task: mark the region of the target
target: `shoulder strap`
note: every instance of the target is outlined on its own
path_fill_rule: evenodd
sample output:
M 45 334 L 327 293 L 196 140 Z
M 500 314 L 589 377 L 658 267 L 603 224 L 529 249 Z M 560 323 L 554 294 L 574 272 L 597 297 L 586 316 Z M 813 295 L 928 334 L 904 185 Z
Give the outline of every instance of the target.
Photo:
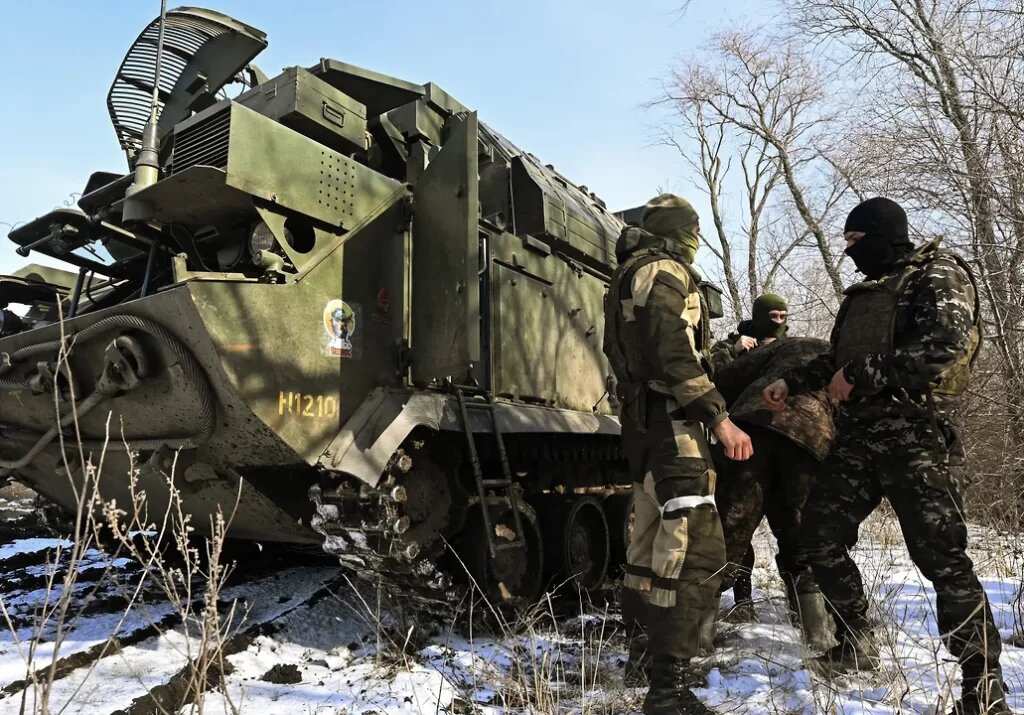
M 644 249 L 634 253 L 621 263 L 611 283 L 609 293 L 621 300 L 623 298 L 622 289 L 624 285 L 630 285 L 633 277 L 638 270 L 644 266 L 669 257 L 665 253 L 652 249 Z
M 622 321 L 621 301 L 626 297 L 623 295 L 624 287 L 631 284 L 633 275 L 644 265 L 660 260 L 665 256 L 656 250 L 643 249 L 632 254 L 620 264 L 613 275 L 606 298 L 605 310 L 606 320 L 611 321 L 605 325 L 603 344 L 603 350 L 619 380 L 632 380 L 625 349 L 621 341 Z

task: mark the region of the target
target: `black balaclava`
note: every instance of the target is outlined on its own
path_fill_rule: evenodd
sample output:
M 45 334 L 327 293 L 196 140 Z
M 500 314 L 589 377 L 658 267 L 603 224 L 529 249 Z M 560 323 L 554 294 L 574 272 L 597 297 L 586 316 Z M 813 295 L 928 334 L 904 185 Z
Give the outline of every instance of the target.
M 772 310 L 788 311 L 788 304 L 781 296 L 771 293 L 766 293 L 757 297 L 754 301 L 750 329 L 747 334 L 759 340 L 764 340 L 768 338 L 780 338 L 784 336 L 788 328 L 785 320 L 782 324 L 773 322 L 769 314 Z
M 843 232 L 854 231 L 865 232 L 864 236 L 845 250 L 854 262 L 858 270 L 870 280 L 878 279 L 891 269 L 900 258 L 912 252 L 914 248 L 908 236 L 908 225 L 906 213 L 895 201 L 881 197 L 875 197 L 859 204 L 849 213 Z

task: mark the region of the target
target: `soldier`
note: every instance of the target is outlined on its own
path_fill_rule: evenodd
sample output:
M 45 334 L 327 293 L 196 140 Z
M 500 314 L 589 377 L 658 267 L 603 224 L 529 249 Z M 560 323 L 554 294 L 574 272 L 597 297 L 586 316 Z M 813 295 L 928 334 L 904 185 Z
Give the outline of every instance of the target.
M 716 371 L 760 344 L 765 344 L 784 335 L 787 331 L 788 305 L 785 299 L 773 293 L 764 293 L 756 298 L 753 304 L 752 318 L 740 322 L 735 332 L 717 343 L 711 348 L 709 357 L 712 367 Z M 734 574 L 732 585 L 734 597 L 734 607 L 728 616 L 730 620 L 745 621 L 757 620 L 753 604 L 751 575 L 755 559 L 752 543 L 739 561 L 730 556 L 730 561 L 736 561 L 741 567 Z
M 787 330 L 788 305 L 785 299 L 773 293 L 764 293 L 756 298 L 753 304 L 752 318 L 740 322 L 735 332 L 730 334 L 726 339 L 717 342 L 710 350 L 710 360 L 715 370 L 728 364 L 741 355 L 760 344 L 784 336 Z
M 966 553 L 967 533 L 955 468 L 962 464 L 962 454 L 950 414 L 967 382 L 970 364 L 978 346 L 980 312 L 974 281 L 966 264 L 956 254 L 938 248 L 938 240 L 915 249 L 908 236 L 906 215 L 898 203 L 875 197 L 854 207 L 845 224 L 846 251 L 867 280 L 848 288 L 831 336 L 831 350 L 806 366 L 791 371 L 764 389 L 765 400 L 780 410 L 788 397 L 827 386 L 840 405 L 835 443 L 806 506 L 801 552 L 837 616 L 837 644 L 822 661 L 833 669 L 877 667 L 878 651 L 872 639 L 862 579 L 848 551 L 856 543 L 859 525 L 886 496 L 897 514 L 912 559 L 936 591 L 938 627 L 947 648 L 959 660 L 963 673 L 962 695 L 952 711 L 957 715 L 1008 714 L 999 662 L 1001 643 L 986 596 Z
M 752 562 L 751 537 L 765 515 L 779 546 L 776 561 L 782 579 L 794 624 L 801 626 L 807 643 L 817 649 L 825 649 L 831 640 L 825 603 L 808 567 L 798 565 L 797 556 L 804 503 L 834 437 L 833 402 L 825 390 L 794 397 L 783 411 L 769 411 L 760 392 L 788 369 L 804 365 L 829 349 L 828 342 L 804 337 L 784 337 L 754 348 L 715 372 L 715 385 L 726 400 L 732 419 L 751 436 L 754 457 L 742 463 L 718 459 L 719 477 L 716 498 L 723 525 L 728 565 L 723 575 L 723 591 L 735 580 L 734 591 L 739 599 L 740 579 L 746 580 L 748 590 Z
M 707 308 L 698 288 L 699 277 L 692 265 L 699 243 L 698 216 L 690 204 L 676 195 L 662 194 L 645 204 L 641 228 L 626 227 L 615 246 L 619 265 L 613 275 L 605 307 L 605 350 L 617 380 L 623 443 L 634 485 L 634 524 L 627 552 L 627 566 L 622 598 L 624 619 L 634 632 L 646 623 L 658 625 L 649 629 L 650 685 L 642 711 L 648 715 L 710 713 L 689 689 L 689 662 L 698 652 L 700 627 L 715 603 L 725 556 L 721 526 L 714 499 L 715 477 L 705 431 L 713 430 L 730 459 L 744 460 L 751 455 L 750 438 L 730 421 L 723 400 L 710 381 L 704 353 L 710 342 Z M 638 656 L 631 644 L 631 663 L 636 669 Z

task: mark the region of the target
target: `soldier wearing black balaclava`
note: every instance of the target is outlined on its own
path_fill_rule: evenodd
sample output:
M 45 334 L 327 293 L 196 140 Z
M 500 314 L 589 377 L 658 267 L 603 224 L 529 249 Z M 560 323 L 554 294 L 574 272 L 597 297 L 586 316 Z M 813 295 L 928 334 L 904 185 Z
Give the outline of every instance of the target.
M 752 308 L 752 317 L 740 322 L 735 331 L 726 338 L 717 342 L 711 349 L 709 358 L 714 369 L 719 369 L 756 346 L 768 343 L 785 335 L 787 331 L 788 305 L 785 299 L 773 293 L 764 293 L 755 299 Z
M 716 373 L 759 346 L 768 344 L 786 335 L 788 328 L 788 303 L 783 297 L 773 293 L 763 293 L 754 299 L 750 318 L 740 321 L 735 330 L 725 338 L 715 343 L 710 350 L 709 359 Z M 729 554 L 730 562 L 737 562 L 740 566 L 729 580 L 732 585 L 734 604 L 726 617 L 733 621 L 754 621 L 757 617 L 753 602 L 752 572 L 755 560 L 753 545 L 751 543 L 738 561 L 735 555 Z M 755 499 L 747 499 L 748 492 L 746 488 L 733 489 L 733 495 L 752 508 L 752 512 L 763 513 L 760 507 L 755 505 Z M 723 528 L 726 534 L 727 552 L 730 540 L 730 527 L 723 517 Z
M 775 410 L 784 406 L 788 397 L 827 387 L 839 404 L 836 439 L 805 507 L 800 558 L 812 568 L 816 581 L 836 613 L 838 644 L 822 658 L 822 664 L 834 670 L 877 667 L 878 659 L 861 576 L 848 551 L 856 544 L 859 525 L 886 496 L 897 514 L 912 560 L 935 588 L 938 629 L 947 648 L 959 661 L 963 674 L 962 694 L 952 712 L 958 715 L 1009 715 L 999 661 L 1001 642 L 986 596 L 966 553 L 967 537 L 960 481 L 963 461 L 952 413 L 966 385 L 980 339 L 980 311 L 975 284 L 968 266 L 953 252 L 939 248 L 937 240 L 916 248 L 909 240 L 906 215 L 896 202 L 874 197 L 851 210 L 845 226 L 846 251 L 867 280 L 847 288 L 831 337 L 831 350 L 802 368 L 790 371 L 763 391 L 764 400 Z
M 861 237 L 848 246 L 845 252 L 852 259 L 858 270 L 869 280 L 876 280 L 892 269 L 898 261 L 914 251 L 914 246 L 909 238 L 907 216 L 898 203 L 882 198 L 874 198 L 857 205 L 849 214 L 844 229 L 844 235 L 850 233 L 862 233 Z
M 755 449 L 752 458 L 743 462 L 716 460 L 718 471 L 717 499 L 726 545 L 727 566 L 723 572 L 723 591 L 732 585 L 735 604 L 725 617 L 730 621 L 758 619 L 752 598 L 751 572 L 754 560 L 751 545 L 755 531 L 765 516 L 777 543 L 776 564 L 784 584 L 792 622 L 801 628 L 806 643 L 815 649 L 830 644 L 832 627 L 823 598 L 808 567 L 798 561 L 805 504 L 834 438 L 833 403 L 825 389 L 795 396 L 783 411 L 767 410 L 761 389 L 790 370 L 808 363 L 830 348 L 828 342 L 812 338 L 785 336 L 755 347 L 714 372 L 715 386 L 726 400 L 731 416 L 750 436 Z

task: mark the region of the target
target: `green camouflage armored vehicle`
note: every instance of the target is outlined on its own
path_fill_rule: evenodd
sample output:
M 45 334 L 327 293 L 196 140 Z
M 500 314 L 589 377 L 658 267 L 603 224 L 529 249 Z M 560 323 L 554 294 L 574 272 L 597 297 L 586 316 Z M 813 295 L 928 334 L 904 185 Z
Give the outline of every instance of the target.
M 419 587 L 444 586 L 449 542 L 484 589 L 503 598 L 532 597 L 555 574 L 572 574 L 584 588 L 597 585 L 622 551 L 629 487 L 621 459 L 602 343 L 602 303 L 622 222 L 596 196 L 512 144 L 436 85 L 411 83 L 327 58 L 268 78 L 250 61 L 267 45 L 265 33 L 214 11 L 182 7 L 149 24 L 127 53 L 107 97 L 108 110 L 130 171 L 92 174 L 75 209 L 58 209 L 9 233 L 20 255 L 43 254 L 64 262 L 68 271 L 32 265 L 0 280 L 0 306 L 5 307 L 0 350 L 0 469 L 68 509 L 75 505 L 72 482 L 83 478 L 75 434 L 95 457 L 106 447 L 100 491 L 126 505 L 130 451 L 154 512 L 166 496 L 170 471 L 199 529 L 219 504 L 229 508 L 242 493 L 230 534 L 240 539 L 318 545 L 364 572 L 413 575 Z

